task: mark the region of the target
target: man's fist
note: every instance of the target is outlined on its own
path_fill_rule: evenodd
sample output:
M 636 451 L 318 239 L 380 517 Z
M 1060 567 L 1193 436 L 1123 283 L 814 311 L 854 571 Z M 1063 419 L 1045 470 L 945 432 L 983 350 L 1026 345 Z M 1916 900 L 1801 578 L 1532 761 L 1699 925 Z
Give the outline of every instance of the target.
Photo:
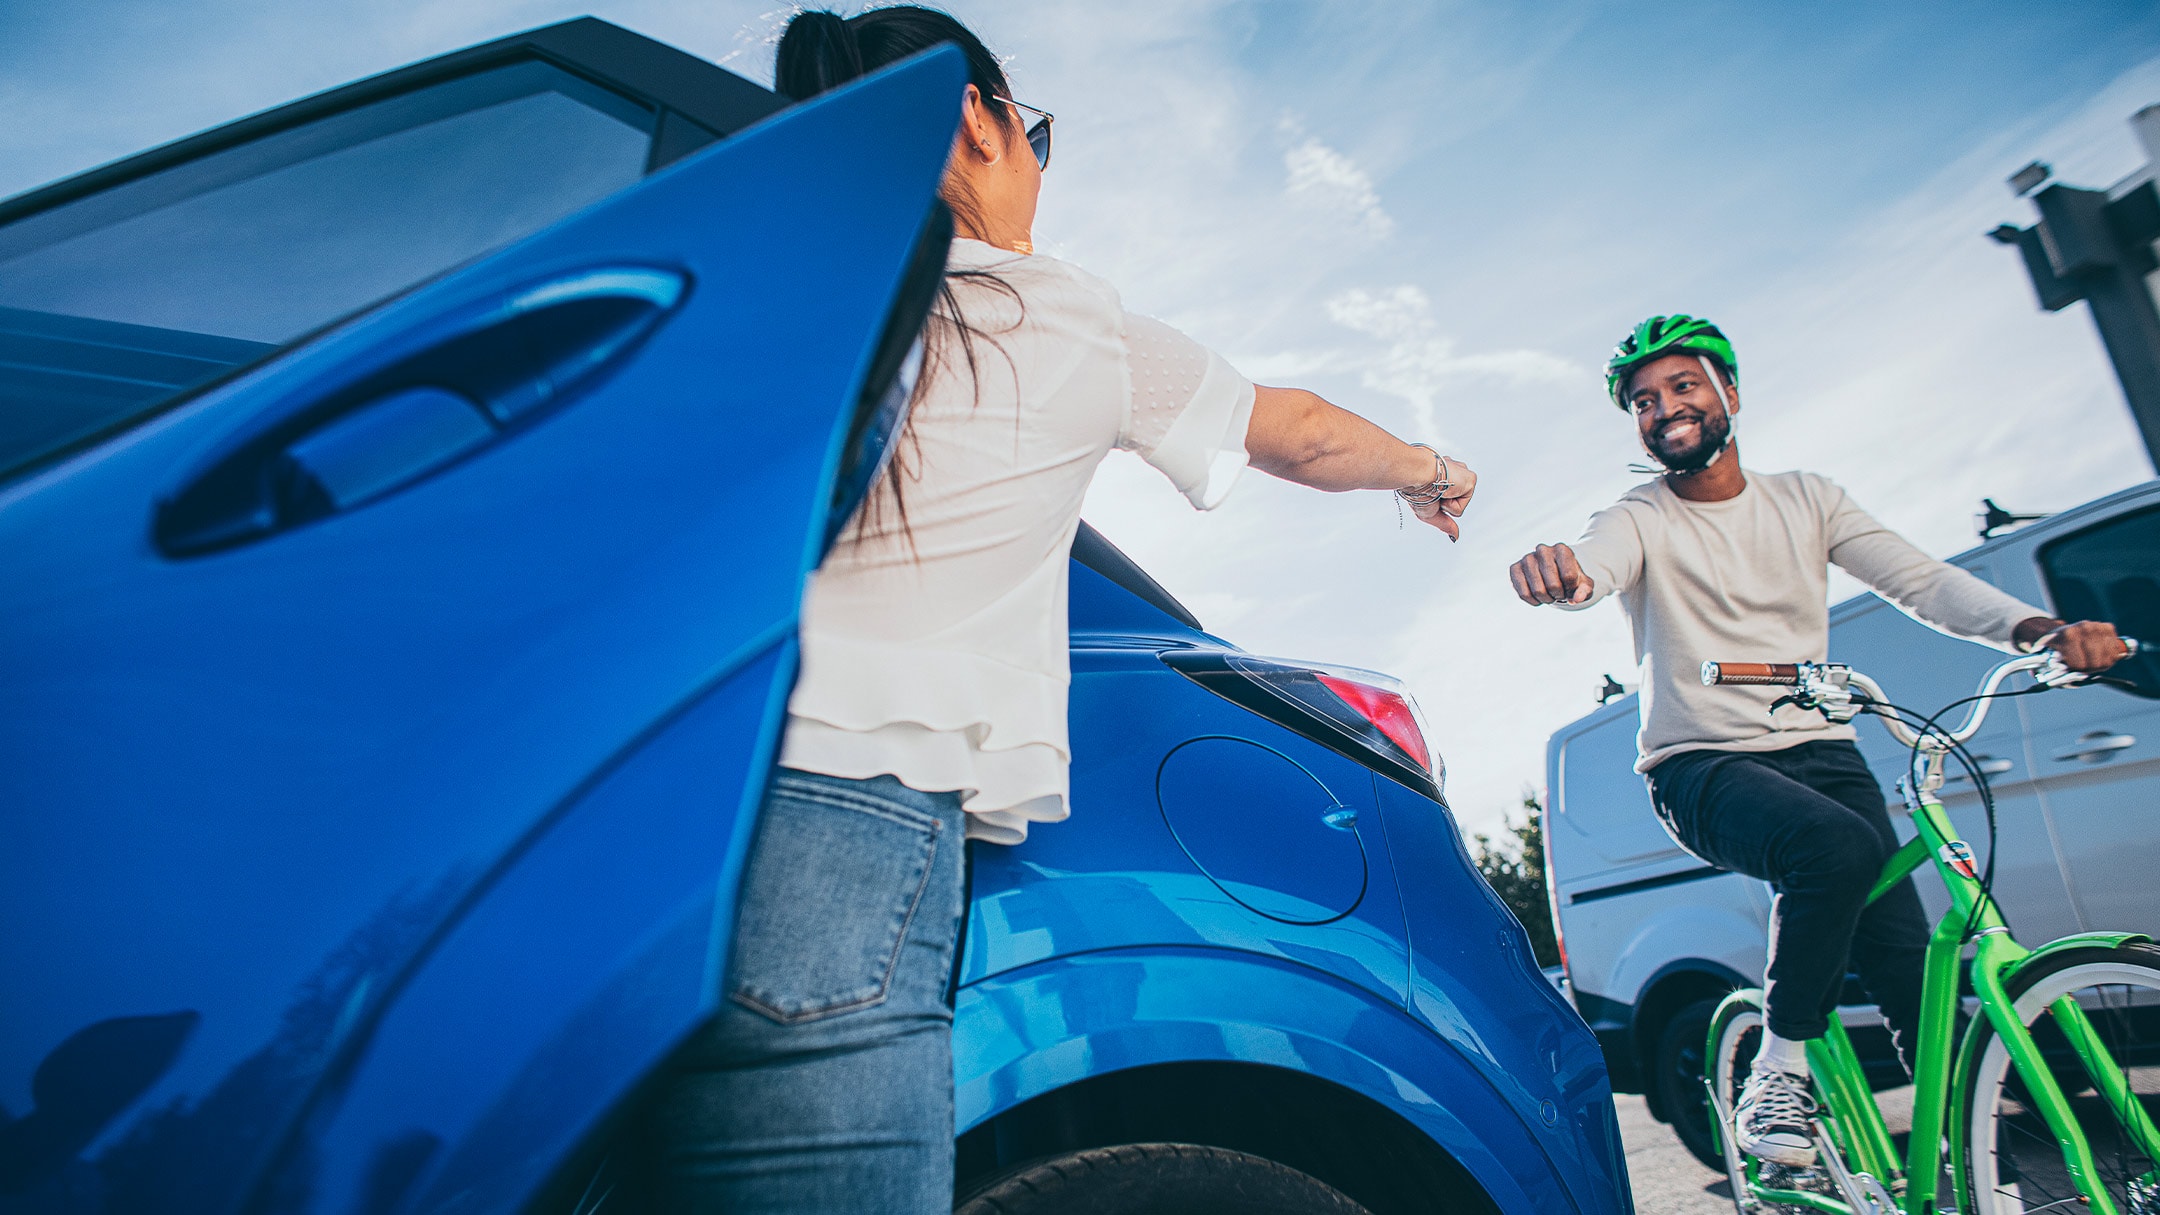
M 1510 567 L 1510 578 L 1517 595 L 1527 603 L 1534 605 L 1587 602 L 1594 593 L 1593 581 L 1581 570 L 1571 549 L 1565 544 L 1541 545 Z
M 2053 618 L 2035 617 L 2023 621 L 2017 626 L 2014 637 L 2019 646 L 2052 648 L 2059 654 L 2065 666 L 2080 673 L 2095 674 L 2106 671 L 2130 653 L 2112 625 L 2105 622 L 2087 621 L 2070 624 Z

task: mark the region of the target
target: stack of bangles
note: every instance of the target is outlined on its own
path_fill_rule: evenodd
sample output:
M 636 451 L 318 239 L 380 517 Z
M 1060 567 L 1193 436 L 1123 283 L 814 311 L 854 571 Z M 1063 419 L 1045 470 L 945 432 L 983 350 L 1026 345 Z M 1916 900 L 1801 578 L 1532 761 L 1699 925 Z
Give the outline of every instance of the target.
M 1451 488 L 1453 483 L 1449 474 L 1448 459 L 1426 444 L 1414 443 L 1409 445 L 1433 453 L 1436 463 L 1436 474 L 1434 479 L 1427 484 L 1401 488 L 1395 491 L 1399 498 L 1414 508 L 1439 503 Z

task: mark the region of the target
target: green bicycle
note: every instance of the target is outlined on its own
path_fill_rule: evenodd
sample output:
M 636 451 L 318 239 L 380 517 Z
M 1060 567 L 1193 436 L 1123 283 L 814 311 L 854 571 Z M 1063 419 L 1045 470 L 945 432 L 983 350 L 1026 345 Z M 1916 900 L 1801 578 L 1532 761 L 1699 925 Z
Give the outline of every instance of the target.
M 1710 1022 L 1705 1082 L 1711 1117 L 1739 1212 L 1794 1209 L 1844 1215 L 1926 1215 L 1951 1209 L 1939 1201 L 1946 1140 L 1955 1210 L 1974 1215 L 2091 1211 L 2097 1215 L 2160 1215 L 2160 1135 L 2144 1100 L 2160 1098 L 2160 949 L 2134 932 L 2083 932 L 2030 950 L 2014 940 L 1990 894 L 1992 866 L 1981 872 L 1939 800 L 1946 759 L 1978 732 L 1995 697 L 2012 675 L 2028 673 L 2035 691 L 2086 682 L 2045 651 L 2003 663 L 1986 676 L 1962 725 L 1954 731 L 1896 709 L 1869 677 L 1841 665 L 1704 663 L 1704 684 L 1782 685 L 1792 702 L 1841 723 L 1871 713 L 1913 751 L 1911 772 L 1900 784 L 1918 834 L 1887 860 L 1869 901 L 1929 862 L 1948 890 L 1951 907 L 1932 933 L 1925 957 L 1910 1137 L 1902 1159 L 1848 1037 L 1835 1017 L 1827 1034 L 1806 1044 L 1815 1097 L 1816 1165 L 1797 1170 L 1743 1156 L 1732 1143 L 1733 1110 L 1764 1030 L 1762 991 L 1742 989 L 1721 1002 Z M 1971 947 L 1970 986 L 1979 1008 L 1958 1043 L 1961 958 Z

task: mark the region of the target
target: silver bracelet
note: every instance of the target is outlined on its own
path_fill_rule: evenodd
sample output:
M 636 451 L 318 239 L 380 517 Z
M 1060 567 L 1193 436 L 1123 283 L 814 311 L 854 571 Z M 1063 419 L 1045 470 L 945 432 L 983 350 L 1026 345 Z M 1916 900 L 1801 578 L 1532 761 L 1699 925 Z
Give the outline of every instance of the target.
M 1411 443 L 1412 447 L 1424 449 L 1434 455 L 1436 462 L 1436 474 L 1434 479 L 1425 485 L 1405 487 L 1395 491 L 1398 497 L 1414 505 L 1430 505 L 1442 499 L 1453 484 L 1448 474 L 1448 459 L 1428 445 L 1421 443 Z

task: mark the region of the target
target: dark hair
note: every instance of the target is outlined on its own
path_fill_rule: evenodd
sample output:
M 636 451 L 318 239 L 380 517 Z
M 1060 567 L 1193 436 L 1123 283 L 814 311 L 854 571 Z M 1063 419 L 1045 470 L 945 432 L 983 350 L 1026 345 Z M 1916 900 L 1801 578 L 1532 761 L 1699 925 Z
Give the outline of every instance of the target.
M 1008 106 L 988 104 L 990 98 L 1010 98 L 1010 85 L 999 62 L 977 36 L 955 18 L 938 10 L 910 4 L 871 9 L 847 19 L 829 11 L 805 10 L 791 18 L 776 52 L 775 90 L 798 103 L 935 46 L 951 44 L 964 53 L 970 82 L 985 100 L 985 110 L 1008 132 L 1020 131 L 1019 119 Z M 916 403 L 957 349 L 972 382 L 978 383 L 977 339 L 1003 350 L 993 337 L 967 323 L 950 285 L 959 278 L 985 282 L 1020 305 L 1018 292 L 993 273 L 976 270 L 949 270 L 924 328 L 924 357 L 915 387 Z M 877 522 L 889 495 L 900 533 L 911 544 L 901 483 L 910 475 L 903 456 L 915 449 L 912 418 L 893 441 L 897 449 L 877 490 L 868 498 L 850 530 L 859 537 Z M 963 182 L 948 173 L 939 194 L 967 236 L 984 232 L 980 203 Z
M 909 4 L 868 10 L 850 19 L 828 11 L 808 10 L 798 13 L 789 23 L 777 48 L 775 88 L 781 95 L 798 102 L 939 45 L 951 44 L 962 52 L 968 65 L 968 79 L 984 99 L 984 108 L 999 125 L 1012 133 L 1020 130 L 1019 119 L 1009 106 L 989 104 L 989 98 L 1010 98 L 1010 85 L 999 62 L 978 37 L 957 20 L 941 11 Z M 978 234 L 982 229 L 980 202 L 957 180 L 949 177 L 941 194 L 964 228 Z
M 951 43 L 961 50 L 967 60 L 969 80 L 985 97 L 1009 97 L 1009 84 L 997 59 L 966 26 L 942 11 L 910 4 L 868 10 L 850 19 L 828 11 L 805 10 L 790 20 L 777 49 L 775 90 L 791 100 L 801 101 L 940 44 Z M 999 120 L 1008 127 L 1018 121 L 1010 113 L 1000 113 Z

